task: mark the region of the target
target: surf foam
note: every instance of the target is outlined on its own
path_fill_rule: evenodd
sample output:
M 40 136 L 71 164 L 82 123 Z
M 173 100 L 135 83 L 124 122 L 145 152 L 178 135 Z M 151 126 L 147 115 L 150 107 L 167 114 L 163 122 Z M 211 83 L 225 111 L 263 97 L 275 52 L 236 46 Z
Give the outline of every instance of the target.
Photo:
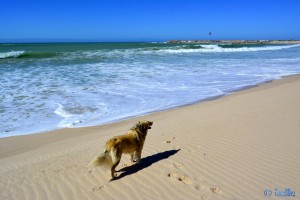
M 296 44 L 294 45 L 287 45 L 273 46 L 253 47 L 243 47 L 225 48 L 218 45 L 199 45 L 203 48 L 193 49 L 182 49 L 184 48 L 176 49 L 167 49 L 161 50 L 161 52 L 174 53 L 198 53 L 196 52 L 203 53 L 211 53 L 230 52 L 246 52 L 265 51 L 271 51 L 276 50 L 287 49 L 291 48 L 298 47 L 300 46 L 300 44 Z
M 0 53 L 0 59 L 11 58 L 16 58 L 24 54 L 26 52 L 24 51 L 10 51 L 12 52 L 8 52 Z

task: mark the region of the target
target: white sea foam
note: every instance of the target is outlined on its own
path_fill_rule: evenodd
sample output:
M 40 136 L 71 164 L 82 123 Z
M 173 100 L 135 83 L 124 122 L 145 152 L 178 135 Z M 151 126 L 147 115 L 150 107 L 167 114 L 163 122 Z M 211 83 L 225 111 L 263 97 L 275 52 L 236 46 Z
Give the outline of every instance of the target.
M 271 51 L 276 50 L 287 49 L 291 48 L 298 47 L 300 46 L 300 44 L 297 44 L 293 45 L 286 45 L 274 46 L 254 47 L 245 47 L 225 48 L 218 45 L 199 45 L 203 48 L 195 49 L 167 49 L 161 50 L 162 52 L 173 53 L 195 53 L 199 52 L 204 53 L 210 53 L 229 52 L 246 52 L 265 51 Z
M 66 111 L 65 111 L 64 107 L 60 104 L 58 104 L 58 108 L 54 111 L 54 113 L 64 118 L 67 118 L 72 116 L 72 114 L 71 114 Z
M 7 59 L 0 60 L 1 85 L 0 90 L 0 117 L 4 123 L 0 128 L 0 137 L 28 133 L 39 132 L 58 128 L 87 126 L 107 123 L 151 112 L 175 107 L 226 94 L 244 87 L 257 84 L 287 75 L 300 73 L 300 45 L 284 45 L 276 46 L 272 45 L 256 47 L 250 46 L 238 48 L 224 47 L 216 45 L 187 45 L 151 44 L 143 45 L 133 48 L 107 49 L 81 49 L 62 53 L 57 56 L 46 59 Z M 217 54 L 214 52 L 234 52 Z M 189 53 L 187 52 L 203 52 L 207 53 Z M 255 51 L 262 51 L 258 55 Z
M 273 51 L 292 48 L 299 47 L 300 44 L 288 45 L 277 45 L 253 47 L 224 47 L 224 45 L 218 46 L 220 45 L 213 44 L 203 45 L 197 44 L 188 49 L 189 45 L 183 45 L 167 47 L 152 47 L 142 48 L 144 47 L 129 49 L 120 49 L 106 50 L 108 49 L 100 50 L 90 50 L 64 53 L 62 58 L 60 59 L 67 60 L 81 59 L 86 60 L 93 60 L 97 59 L 99 61 L 103 61 L 117 59 L 133 59 L 137 58 L 142 55 L 154 55 L 175 54 L 200 53 L 231 53 L 246 52 L 269 51 Z
M 12 51 L 10 52 L 3 52 L 1 53 L 0 51 L 0 59 L 9 58 L 16 58 L 25 53 L 25 51 Z

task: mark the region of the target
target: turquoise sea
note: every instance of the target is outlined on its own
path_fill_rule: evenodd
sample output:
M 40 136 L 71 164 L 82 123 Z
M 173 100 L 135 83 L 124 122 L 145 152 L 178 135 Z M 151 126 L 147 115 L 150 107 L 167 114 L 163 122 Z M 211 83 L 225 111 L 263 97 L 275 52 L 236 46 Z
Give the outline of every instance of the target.
M 207 99 L 228 94 L 241 89 L 285 76 L 300 73 L 300 45 L 246 45 L 224 44 L 178 44 L 156 43 L 52 43 L 50 44 L 0 44 L 0 137 L 5 137 L 17 135 L 35 133 L 67 127 L 81 127 L 108 123 L 148 113 L 193 103 Z

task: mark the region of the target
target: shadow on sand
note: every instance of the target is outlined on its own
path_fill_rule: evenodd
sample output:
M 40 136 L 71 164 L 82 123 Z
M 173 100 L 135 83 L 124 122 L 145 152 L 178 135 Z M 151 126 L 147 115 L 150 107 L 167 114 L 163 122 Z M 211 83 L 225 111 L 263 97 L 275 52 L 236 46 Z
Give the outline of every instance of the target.
M 176 150 L 170 150 L 158 153 L 141 159 L 141 162 L 127 167 L 121 168 L 123 169 L 118 170 L 118 172 L 122 172 L 119 176 L 114 179 L 115 180 L 117 180 L 129 175 L 133 174 L 150 166 L 155 163 L 168 158 L 173 155 L 177 153 L 180 149 Z

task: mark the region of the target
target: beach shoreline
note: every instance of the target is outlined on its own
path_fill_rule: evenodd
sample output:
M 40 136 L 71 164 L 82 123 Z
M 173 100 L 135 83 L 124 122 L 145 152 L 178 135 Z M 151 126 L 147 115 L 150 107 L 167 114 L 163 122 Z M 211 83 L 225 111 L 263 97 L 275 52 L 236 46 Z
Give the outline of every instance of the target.
M 39 132 L 33 132 L 25 133 L 14 135 L 2 136 L 1 135 L 0 140 L 6 138 L 17 137 L 31 135 L 52 133 L 57 131 L 71 129 L 80 129 L 94 127 L 103 126 L 118 123 L 124 121 L 141 117 L 157 113 L 166 111 L 194 105 L 202 103 L 207 101 L 211 101 L 230 95 L 234 94 L 234 93 L 249 89 L 273 82 L 281 79 L 286 78 L 297 76 L 300 76 L 299 74 L 292 74 L 294 75 L 289 75 L 283 76 L 279 78 L 271 80 L 269 80 L 256 84 L 245 86 L 235 90 L 231 90 L 226 93 L 223 94 L 196 100 L 192 101 L 188 103 L 171 107 L 161 109 L 143 113 L 144 114 L 138 115 L 134 115 L 123 118 L 122 118 L 104 123 L 92 125 L 83 126 L 67 127 L 59 127 Z
M 296 186 L 300 180 L 298 167 L 300 163 L 300 159 L 298 155 L 300 139 L 298 133 L 300 129 L 297 110 L 300 104 L 299 98 L 300 75 L 293 75 L 238 91 L 218 98 L 145 115 L 105 125 L 79 128 L 68 128 L 42 133 L 20 136 L 9 137 L 0 139 L 0 185 L 3 189 L 0 194 L 0 199 L 18 199 L 22 197 L 31 198 L 64 199 L 87 198 L 85 199 L 109 198 L 116 199 L 121 198 L 128 199 L 132 197 L 150 199 L 154 197 L 161 199 L 194 199 L 199 196 L 204 199 L 257 199 L 264 198 L 264 190 L 278 188 L 282 189 L 289 188 L 299 194 L 300 190 Z M 129 165 L 127 156 L 123 157 L 118 169 L 128 168 L 129 172 L 116 182 L 108 182 L 109 174 L 107 170 L 98 169 L 90 170 L 85 166 L 92 158 L 102 151 L 106 140 L 110 137 L 124 133 L 139 120 L 149 120 L 154 121 L 153 128 L 149 131 L 142 157 L 146 163 L 141 167 Z

